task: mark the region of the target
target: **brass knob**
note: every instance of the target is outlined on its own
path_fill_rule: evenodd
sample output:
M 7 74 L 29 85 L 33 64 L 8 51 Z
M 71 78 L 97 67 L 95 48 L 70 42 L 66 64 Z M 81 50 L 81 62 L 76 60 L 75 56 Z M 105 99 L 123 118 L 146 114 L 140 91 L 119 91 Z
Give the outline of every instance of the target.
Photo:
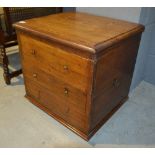
M 116 89 L 117 88 L 120 86 L 120 81 L 118 79 L 114 79 L 113 81 L 113 85 Z
M 33 76 L 35 78 L 37 78 L 37 74 L 34 73 Z
M 31 51 L 32 55 L 36 55 L 36 50 L 32 49 L 32 53 Z
M 66 65 L 63 66 L 64 70 L 68 70 L 68 66 Z
M 66 88 L 64 88 L 64 94 L 67 95 L 69 94 L 69 90 Z

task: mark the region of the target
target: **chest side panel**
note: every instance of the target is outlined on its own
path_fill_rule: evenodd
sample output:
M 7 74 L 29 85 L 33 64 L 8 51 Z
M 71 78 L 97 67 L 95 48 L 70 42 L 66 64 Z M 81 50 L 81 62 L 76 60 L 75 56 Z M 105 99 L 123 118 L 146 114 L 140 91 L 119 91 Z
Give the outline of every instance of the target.
M 91 130 L 92 130 L 102 121 L 103 121 L 106 116 L 111 113 L 113 109 L 119 105 L 121 101 L 122 101 L 129 96 L 128 95 L 132 78 L 133 73 L 137 54 L 141 35 L 137 35 L 127 39 L 123 41 L 111 48 L 106 51 L 104 55 L 100 57 L 96 64 L 96 69 L 94 81 L 94 89 L 92 99 L 93 104 L 92 105 L 91 126 Z

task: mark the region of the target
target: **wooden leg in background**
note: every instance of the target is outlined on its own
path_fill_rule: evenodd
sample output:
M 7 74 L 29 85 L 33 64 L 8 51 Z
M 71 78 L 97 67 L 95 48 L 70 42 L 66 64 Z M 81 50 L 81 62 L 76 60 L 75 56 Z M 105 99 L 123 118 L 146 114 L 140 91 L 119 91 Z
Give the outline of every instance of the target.
M 8 58 L 6 54 L 5 47 L 3 46 L 0 47 L 1 52 L 3 67 L 3 73 L 4 79 L 6 84 L 8 85 L 11 83 L 10 72 L 9 74 L 8 62 L 9 64 Z

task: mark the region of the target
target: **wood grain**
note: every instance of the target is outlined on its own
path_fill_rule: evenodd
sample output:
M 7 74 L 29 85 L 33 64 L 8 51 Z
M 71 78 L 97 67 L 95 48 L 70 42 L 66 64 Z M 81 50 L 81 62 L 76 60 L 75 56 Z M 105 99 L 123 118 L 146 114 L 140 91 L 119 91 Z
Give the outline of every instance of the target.
M 49 40 L 58 42 L 69 46 L 78 48 L 82 49 L 86 49 L 93 54 L 94 53 L 99 52 L 99 49 L 104 49 L 108 45 L 113 44 L 112 39 L 115 43 L 122 39 L 140 32 L 144 30 L 144 27 L 140 25 L 110 18 L 91 15 L 84 13 L 74 13 L 70 12 L 68 13 L 62 13 L 48 16 L 40 18 L 34 18 L 30 20 L 25 20 L 26 23 L 17 23 L 13 25 L 19 30 L 22 31 L 29 32 L 29 34 L 36 35 L 39 37 L 43 37 Z
M 58 116 L 66 122 L 75 127 L 79 130 L 85 133 L 87 132 L 86 127 L 87 122 L 87 118 L 84 112 L 81 112 L 79 108 L 75 106 L 70 102 L 68 102 L 68 100 L 63 98 L 58 95 L 53 93 L 44 87 L 40 85 L 40 84 L 33 81 L 29 78 L 25 77 L 26 91 L 28 96 L 34 99 L 38 102 L 44 107 L 48 109 L 51 113 L 57 116 Z M 82 104 L 84 104 L 83 101 Z
M 54 94 L 59 97 L 63 100 L 71 104 L 76 107 L 81 111 L 85 112 L 86 110 L 86 105 L 87 93 L 85 93 L 77 89 L 71 85 L 69 85 L 58 79 L 44 72 L 36 67 L 28 66 L 28 64 L 25 68 L 25 77 L 27 77 L 31 79 L 34 83 L 38 83 L 40 85 L 44 87 L 53 94 Z M 33 76 L 36 75 L 35 77 Z M 66 92 L 67 91 L 69 92 Z
M 21 49 L 22 47 L 22 53 L 25 65 L 36 66 L 38 66 L 38 68 L 42 68 L 45 72 L 50 74 L 55 77 L 71 85 L 72 85 L 78 89 L 82 90 L 83 92 L 87 92 L 89 88 L 88 83 L 89 79 L 91 75 L 89 74 L 91 65 L 92 63 L 90 60 L 80 57 L 77 55 L 73 54 L 69 54 L 66 50 L 67 49 L 61 49 L 57 47 L 52 46 L 46 43 L 33 39 L 28 36 L 22 35 L 20 35 L 21 45 L 22 43 Z M 35 52 L 35 54 L 33 54 L 33 49 Z M 68 68 L 63 68 L 66 67 Z
M 142 32 L 145 28 L 140 25 L 104 17 L 99 17 L 81 13 L 65 13 L 31 20 L 27 20 L 25 24 L 16 23 L 15 26 L 17 30 L 19 45 L 20 45 L 23 71 L 26 91 L 26 97 L 34 104 L 46 112 L 67 127 L 86 140 L 89 140 L 108 118 L 124 103 L 128 96 L 133 73 Z

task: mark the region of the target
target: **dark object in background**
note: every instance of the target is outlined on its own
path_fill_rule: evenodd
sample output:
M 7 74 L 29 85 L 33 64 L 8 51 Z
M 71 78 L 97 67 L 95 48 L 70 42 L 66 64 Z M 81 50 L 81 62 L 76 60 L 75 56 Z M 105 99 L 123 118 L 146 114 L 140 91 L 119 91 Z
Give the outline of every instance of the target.
M 6 48 L 17 45 L 18 44 L 16 34 L 12 24 L 18 21 L 19 21 L 36 17 L 39 17 L 48 15 L 62 12 L 63 10 L 63 8 L 57 7 L 43 7 L 45 8 L 37 7 L 39 8 L 31 7 L 4 7 L 3 10 L 4 14 L 1 14 L 0 17 L 0 57 L 0 62 L 3 66 L 4 74 L 3 74 L 5 81 L 6 84 L 10 84 L 11 82 L 11 78 L 17 76 L 22 73 L 22 71 L 21 69 L 13 72 L 10 72 L 8 66 L 9 63 L 8 58 L 6 52 Z

